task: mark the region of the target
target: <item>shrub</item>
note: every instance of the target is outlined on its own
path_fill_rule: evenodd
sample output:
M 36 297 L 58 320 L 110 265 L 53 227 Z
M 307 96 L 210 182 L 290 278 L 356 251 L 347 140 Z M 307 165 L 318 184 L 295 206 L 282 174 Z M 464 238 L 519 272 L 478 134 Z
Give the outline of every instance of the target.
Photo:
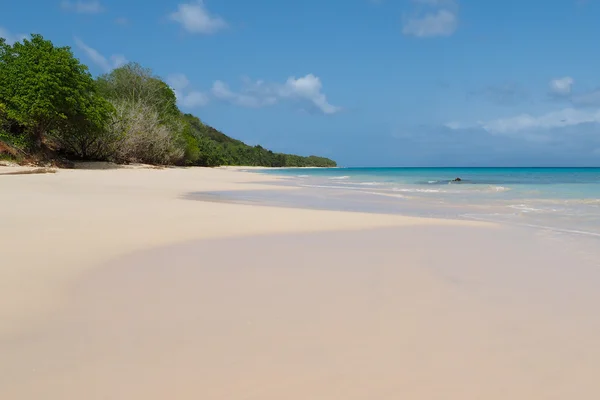
M 180 133 L 175 130 L 172 125 L 168 126 L 160 123 L 158 112 L 151 107 L 141 102 L 119 101 L 113 101 L 114 111 L 109 120 L 107 127 L 108 137 L 117 138 L 113 157 L 116 162 L 141 162 L 155 164 L 171 164 L 180 162 L 185 155 L 185 147 L 181 142 Z

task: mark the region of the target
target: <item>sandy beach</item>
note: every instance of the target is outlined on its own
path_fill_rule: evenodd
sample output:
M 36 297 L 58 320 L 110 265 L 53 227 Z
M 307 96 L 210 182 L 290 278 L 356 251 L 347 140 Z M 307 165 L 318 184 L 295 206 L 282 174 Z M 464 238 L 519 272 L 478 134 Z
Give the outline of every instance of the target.
M 273 189 L 271 182 L 279 178 L 229 169 L 177 168 L 63 169 L 54 174 L 1 175 L 0 284 L 0 399 L 223 399 L 227 400 L 334 399 L 491 399 L 591 399 L 600 398 L 600 319 L 597 315 L 599 272 L 595 262 L 562 245 L 562 240 L 496 224 L 361 213 L 273 207 L 192 200 L 186 195 L 199 192 Z

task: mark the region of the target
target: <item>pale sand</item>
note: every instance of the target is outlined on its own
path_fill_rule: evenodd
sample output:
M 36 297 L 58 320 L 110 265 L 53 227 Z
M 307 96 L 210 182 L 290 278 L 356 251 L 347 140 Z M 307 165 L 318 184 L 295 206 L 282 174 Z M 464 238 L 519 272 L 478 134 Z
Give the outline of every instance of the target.
M 20 330 L 30 322 L 36 323 L 64 301 L 66 287 L 84 271 L 99 265 L 119 255 L 152 247 L 194 239 L 288 232 L 355 229 L 383 226 L 426 224 L 466 224 L 457 222 L 426 220 L 394 216 L 288 209 L 191 201 L 183 198 L 187 193 L 217 190 L 273 189 L 270 185 L 253 183 L 274 181 L 275 177 L 223 169 L 181 168 L 160 169 L 134 168 L 105 169 L 107 164 L 95 163 L 86 170 L 61 170 L 56 174 L 0 176 L 0 294 L 0 339 L 4 334 Z
M 61 171 L 57 174 L 0 177 L 2 266 L 0 270 L 0 309 L 0 399 L 134 399 L 317 400 L 334 399 L 497 400 L 600 399 L 600 318 L 597 314 L 599 269 L 557 242 L 540 239 L 527 231 L 473 223 L 376 215 L 210 203 L 181 199 L 186 192 L 270 187 L 250 182 L 275 178 L 224 170 L 174 169 L 170 170 Z
M 194 241 L 126 256 L 85 274 L 71 289 L 69 306 L 42 327 L 5 342 L 0 370 L 0 384 L 9 399 L 146 399 L 327 400 L 331 399 L 502 400 L 598 399 L 600 395 L 600 327 L 597 306 L 598 271 L 574 264 L 572 255 L 518 230 L 495 230 L 453 227 L 419 226 L 356 232 L 319 233 Z

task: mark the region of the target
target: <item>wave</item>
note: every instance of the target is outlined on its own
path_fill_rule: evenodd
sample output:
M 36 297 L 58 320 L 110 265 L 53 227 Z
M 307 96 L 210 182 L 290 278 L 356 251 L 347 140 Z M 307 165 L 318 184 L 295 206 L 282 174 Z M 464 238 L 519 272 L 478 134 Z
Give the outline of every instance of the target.
M 342 176 L 338 177 L 331 177 L 327 179 L 334 180 L 345 180 L 350 178 L 350 176 Z
M 394 194 L 382 192 L 377 192 L 365 191 L 361 191 L 364 193 L 375 195 L 388 197 L 397 198 L 407 199 L 409 197 L 399 194 Z
M 504 214 L 494 213 L 492 214 L 461 214 L 461 217 L 469 219 L 497 223 L 506 223 L 515 226 L 527 227 L 532 228 L 541 229 L 553 232 L 572 234 L 596 237 L 600 237 L 600 232 L 586 231 L 578 229 L 574 229 L 530 223 L 526 223 L 502 219 L 499 221 L 493 217 L 504 216 Z
M 532 212 L 536 213 L 551 212 L 557 212 L 561 210 L 559 210 L 551 208 L 537 208 L 524 204 L 519 204 L 515 205 L 508 205 L 508 208 L 510 208 L 526 213 Z
M 300 187 L 313 188 L 336 189 L 341 189 L 354 191 L 362 193 L 388 197 L 401 198 L 407 198 L 406 196 L 399 194 L 381 191 L 378 192 L 366 190 L 362 188 L 358 187 L 344 186 L 330 185 L 308 184 L 301 184 Z
M 354 188 L 350 186 L 344 186 L 328 185 L 308 184 L 301 184 L 297 186 L 303 187 L 314 188 L 338 189 L 352 190 L 361 191 L 361 189 L 359 188 Z
M 448 192 L 440 189 L 428 189 L 408 188 L 393 188 L 392 191 L 397 192 L 419 193 L 433 193 Z

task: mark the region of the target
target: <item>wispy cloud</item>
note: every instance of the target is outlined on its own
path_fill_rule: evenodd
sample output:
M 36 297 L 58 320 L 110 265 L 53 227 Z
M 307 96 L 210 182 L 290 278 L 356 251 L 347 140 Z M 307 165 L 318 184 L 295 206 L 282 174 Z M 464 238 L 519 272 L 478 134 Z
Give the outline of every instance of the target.
M 561 78 L 552 79 L 549 84 L 550 91 L 552 95 L 561 96 L 566 96 L 570 95 L 572 91 L 572 87 L 575 81 L 571 76 L 566 76 Z
M 529 93 L 524 87 L 517 83 L 513 82 L 508 82 L 496 85 L 490 85 L 481 89 L 471 91 L 467 93 L 467 98 L 475 97 L 478 98 L 482 98 L 494 104 L 502 106 L 511 106 L 519 104 L 529 99 Z
M 117 25 L 124 26 L 128 26 L 130 23 L 129 19 L 128 19 L 124 17 L 119 17 L 114 20 L 114 21 Z
M 561 78 L 557 78 L 550 81 L 549 85 L 550 91 L 550 95 L 555 99 L 570 102 L 572 106 L 579 108 L 595 108 L 600 107 L 600 89 L 598 88 L 590 89 L 586 91 L 575 92 L 573 89 L 575 82 L 574 77 L 566 76 Z
M 403 28 L 402 32 L 406 35 L 414 36 L 420 38 L 424 38 L 444 36 L 450 36 L 455 32 L 458 26 L 458 6 L 456 2 L 452 0 L 414 0 L 412 1 L 421 7 L 414 11 L 411 16 L 404 18 Z
M 309 74 L 303 77 L 290 77 L 283 83 L 266 82 L 261 80 L 254 82 L 246 79 L 241 90 L 237 92 L 230 89 L 228 85 L 221 81 L 215 81 L 211 90 L 214 97 L 242 107 L 257 108 L 272 105 L 285 100 L 296 102 L 304 106 L 317 111 L 323 114 L 334 114 L 341 111 L 341 107 L 335 106 L 328 102 L 326 95 L 322 91 L 322 83 L 319 77 Z
M 233 92 L 227 84 L 217 79 L 212 85 L 211 92 L 214 97 L 220 100 L 227 101 L 238 106 L 250 108 L 258 108 L 274 104 L 277 102 L 278 98 L 267 89 L 263 90 L 262 88 L 263 82 L 259 81 L 253 84 L 252 83 L 248 84 L 239 92 Z
M 179 4 L 177 10 L 169 15 L 170 20 L 180 24 L 186 32 L 205 34 L 211 34 L 224 29 L 228 26 L 227 22 L 219 16 L 213 15 L 208 11 L 203 1 L 201 0 Z
M 172 74 L 167 77 L 167 82 L 175 92 L 179 104 L 185 108 L 195 108 L 204 106 L 209 103 L 209 96 L 202 92 L 188 89 L 190 88 L 190 82 L 185 74 Z
M 28 35 L 24 34 L 12 34 L 6 29 L 2 27 L 0 27 L 0 37 L 5 39 L 6 43 L 10 45 L 11 45 L 28 37 Z
M 600 89 L 594 89 L 586 92 L 579 93 L 577 94 L 573 94 L 570 99 L 572 104 L 577 107 L 600 107 Z
M 108 59 L 95 49 L 89 46 L 80 39 L 76 37 L 74 39 L 77 47 L 82 50 L 91 61 L 103 70 L 103 72 L 109 72 L 114 69 L 119 67 L 127 63 L 127 59 L 123 55 L 117 54 L 111 55 Z
M 65 0 L 61 2 L 61 8 L 64 10 L 77 13 L 84 14 L 96 14 L 104 12 L 104 8 L 99 1 L 95 0 L 87 1 L 82 0 L 72 1 Z
M 392 164 L 400 160 L 406 165 L 441 166 L 513 166 L 517 165 L 538 166 L 583 166 L 600 165 L 600 154 L 595 150 L 600 148 L 599 124 L 594 122 L 557 126 L 553 124 L 543 129 L 529 129 L 505 132 L 489 131 L 478 125 L 445 127 L 436 126 L 406 127 L 387 141 L 383 138 L 379 138 L 377 165 L 388 163 Z M 542 116 L 531 116 L 537 118 Z
M 564 109 L 553 111 L 543 114 L 537 115 L 533 115 L 525 113 L 510 117 L 502 118 L 486 121 L 480 121 L 474 124 L 466 124 L 458 122 L 447 123 L 446 127 L 456 130 L 460 129 L 477 128 L 481 128 L 490 133 L 497 134 L 513 134 L 523 132 L 528 132 L 541 131 L 593 123 L 596 124 L 600 123 L 600 110 L 584 110 L 573 108 L 564 108 Z

